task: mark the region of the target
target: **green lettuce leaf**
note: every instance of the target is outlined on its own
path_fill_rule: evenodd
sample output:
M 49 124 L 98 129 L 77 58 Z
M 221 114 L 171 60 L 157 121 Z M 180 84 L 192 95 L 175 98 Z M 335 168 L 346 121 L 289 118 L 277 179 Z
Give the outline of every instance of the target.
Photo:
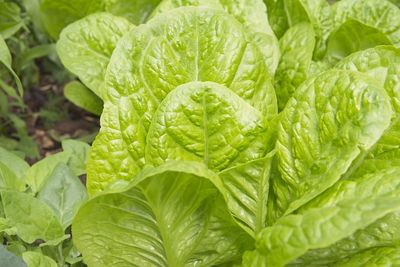
M 29 251 L 25 252 L 22 255 L 23 260 L 26 262 L 28 267 L 56 267 L 58 266 L 56 262 L 54 260 L 47 256 L 39 252 Z
M 203 266 L 213 266 L 223 264 L 231 265 L 239 260 L 244 249 L 248 249 L 251 245 L 249 236 L 234 223 L 226 208 L 223 197 L 219 192 L 218 188 L 222 186 L 219 178 L 200 163 L 180 162 L 171 162 L 156 168 L 145 168 L 128 186 L 121 190 L 119 185 L 117 192 L 100 195 L 91 199 L 81 208 L 73 222 L 72 230 L 74 242 L 83 255 L 84 261 L 90 266 L 128 266 L 133 265 L 146 266 L 150 265 L 163 266 L 190 266 L 199 264 Z
M 280 0 L 264 0 L 264 2 L 267 8 L 268 20 L 270 25 L 276 36 L 280 39 L 289 27 L 289 25 L 287 17 L 284 6 L 284 1 Z
M 85 169 L 86 163 L 89 153 L 90 146 L 86 143 L 80 141 L 72 140 L 66 140 L 62 142 L 63 152 L 57 153 L 49 156 L 37 162 L 28 169 L 24 178 L 25 182 L 29 185 L 30 189 L 35 193 L 39 192 L 47 181 L 58 164 L 62 163 L 67 165 L 77 177 L 86 173 Z
M 256 44 L 257 44 L 265 59 L 270 73 L 274 74 L 278 64 L 279 58 L 279 51 L 278 42 L 269 24 L 265 5 L 262 0 L 182 0 L 163 0 L 155 10 L 152 15 L 153 16 L 163 13 L 172 9 L 184 6 L 204 6 L 215 9 L 223 9 L 229 14 L 233 16 L 249 30 L 248 37 Z
M 68 25 L 93 13 L 102 12 L 108 12 L 115 15 L 124 17 L 132 23 L 136 25 L 145 22 L 155 7 L 159 4 L 160 0 L 79 0 L 42 0 L 40 4 L 40 12 L 44 26 L 51 37 L 55 39 L 58 39 L 60 32 Z
M 104 189 L 106 185 L 117 180 L 130 180 L 144 165 L 146 137 L 154 114 L 165 97 L 178 86 L 193 81 L 211 81 L 225 86 L 262 113 L 270 120 L 277 112 L 276 99 L 272 84 L 272 79 L 261 53 L 257 46 L 247 39 L 245 28 L 233 18 L 222 11 L 201 7 L 182 7 L 160 15 L 146 24 L 137 27 L 122 39 L 114 52 L 106 74 L 105 89 L 107 95 L 101 120 L 102 127 L 93 145 L 88 165 L 88 189 L 90 193 Z
M 384 133 L 378 142 L 370 149 L 361 154 L 358 159 L 353 165 L 346 177 L 359 176 L 364 173 L 376 172 L 380 169 L 384 169 L 393 166 L 400 166 L 400 85 L 400 81 L 398 77 L 400 76 L 400 51 L 392 46 L 380 46 L 375 48 L 362 51 L 354 54 L 344 59 L 335 66 L 337 68 L 365 73 L 378 81 L 385 89 L 390 98 L 395 113 L 392 119 L 391 125 Z
M 169 160 L 187 160 L 203 162 L 208 168 L 217 172 L 241 164 L 264 157 L 268 151 L 268 140 L 269 136 L 267 122 L 260 112 L 256 110 L 243 100 L 225 87 L 211 82 L 201 83 L 196 82 L 184 84 L 178 87 L 165 98 L 154 115 L 146 139 L 145 158 L 147 163 L 153 165 L 160 165 Z
M 320 59 L 324 56 L 326 48 L 326 42 L 331 32 L 333 23 L 333 18 L 331 6 L 329 4 L 326 0 L 283 0 L 284 3 L 289 25 L 291 27 L 299 23 L 306 22 L 310 23 L 313 27 L 316 35 L 316 42 L 314 54 L 314 59 Z
M 67 165 L 60 163 L 54 170 L 46 183 L 37 195 L 37 198 L 47 204 L 53 210 L 64 230 L 71 225 L 73 219 L 80 206 L 87 198 L 86 189 L 82 183 L 72 172 Z
M 370 27 L 376 28 L 379 31 L 387 35 L 391 42 L 396 46 L 400 46 L 400 10 L 398 7 L 386 0 L 343 0 L 336 3 L 333 8 L 335 16 L 334 19 L 334 29 L 338 28 L 349 19 L 355 20 Z
M 318 197 L 316 201 L 317 205 L 309 204 L 308 208 L 302 210 L 298 213 L 282 217 L 273 225 L 263 230 L 257 238 L 256 250 L 245 254 L 244 259 L 245 266 L 263 266 L 267 264 L 273 266 L 284 266 L 310 250 L 326 247 L 328 253 L 333 252 L 328 247 L 358 231 L 364 228 L 390 213 L 400 209 L 400 204 L 398 197 L 400 191 L 399 168 L 394 168 L 383 172 L 362 177 L 356 182 L 351 182 L 351 187 L 347 181 L 338 184 L 331 192 L 344 192 L 336 190 L 345 184 L 349 190 L 340 195 L 329 193 L 321 197 L 325 202 L 322 206 Z M 341 248 L 347 248 L 342 244 Z M 318 252 L 314 254 L 321 256 Z
M 299 23 L 287 30 L 279 42 L 280 44 L 281 56 L 277 71 L 275 75 L 275 85 L 279 109 L 281 110 L 285 107 L 287 102 L 299 85 L 307 79 L 309 75 L 309 71 L 315 46 L 315 34 L 311 24 L 305 23 Z
M 77 81 L 72 81 L 65 85 L 64 90 L 64 97 L 77 106 L 93 114 L 100 116 L 103 110 L 103 101 L 95 94 L 91 90 L 81 83 Z
M 132 23 L 121 17 L 114 16 L 108 13 L 97 13 L 88 16 L 69 25 L 63 30 L 57 43 L 57 52 L 62 62 L 73 74 L 77 75 L 82 82 L 97 95 L 101 97 L 101 88 L 103 85 L 106 69 L 112 53 L 121 37 L 133 27 Z
M 16 229 L 17 236 L 27 243 L 32 243 L 39 239 L 46 241 L 49 241 L 63 237 L 64 233 L 63 229 L 53 211 L 43 202 L 28 194 L 12 191 L 7 191 L 5 190 L 1 192 L 1 196 L 4 213 L 7 220 L 9 221 L 9 225 L 13 225 Z
M 347 71 L 334 70 L 325 72 L 318 76 L 305 82 L 296 92 L 294 96 L 288 103 L 282 114 L 278 127 L 277 156 L 278 171 L 275 171 L 271 179 L 271 187 L 273 194 L 270 194 L 269 208 L 270 222 L 284 214 L 289 214 L 312 199 L 337 182 L 350 166 L 354 159 L 363 152 L 371 148 L 379 139 L 390 124 L 392 116 L 392 110 L 389 97 L 379 83 L 362 73 Z
M 391 246 L 399 245 L 400 239 L 400 213 L 397 211 L 381 218 L 364 228 L 359 230 L 343 239 L 328 247 L 312 250 L 296 261 L 299 264 L 309 264 L 322 265 L 331 264 L 366 250 L 374 247 Z M 399 168 L 389 168 L 375 173 L 371 173 L 348 180 L 342 180 L 300 209 L 299 212 L 302 213 L 312 209 L 319 208 L 334 207 L 344 199 L 356 196 L 362 198 L 383 194 L 385 194 L 397 188 L 396 176 L 398 172 Z
M 94 0 L 60 0 L 56 1 L 52 0 L 44 0 L 40 2 L 40 12 L 43 24 L 45 28 L 49 34 L 52 38 L 57 39 L 61 30 L 69 24 L 86 16 L 92 13 L 104 10 L 104 1 Z
M 15 174 L 15 176 L 21 179 L 24 177 L 29 168 L 29 164 L 27 163 L 22 159 L 13 153 L 10 152 L 0 147 L 0 163 L 4 164 L 8 168 Z
M 364 24 L 356 20 L 350 19 L 344 23 L 334 32 L 331 35 L 328 42 L 326 57 L 328 57 L 330 61 L 335 60 L 339 60 L 353 53 L 380 45 L 389 45 L 392 43 L 386 34 L 385 34 L 378 29 Z
M 400 264 L 400 248 L 394 247 L 378 247 L 363 251 L 351 257 L 341 261 L 333 265 L 339 267 L 353 267 L 372 266 L 376 266 L 387 267 L 396 266 Z

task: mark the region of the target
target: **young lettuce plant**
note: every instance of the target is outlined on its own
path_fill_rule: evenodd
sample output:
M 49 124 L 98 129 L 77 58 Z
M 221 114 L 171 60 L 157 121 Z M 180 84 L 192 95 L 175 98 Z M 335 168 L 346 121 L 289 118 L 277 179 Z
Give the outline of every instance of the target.
M 71 267 L 82 260 L 70 238 L 70 228 L 73 218 L 81 205 L 87 198 L 86 190 L 77 176 L 83 173 L 82 167 L 86 162 L 89 146 L 85 143 L 74 141 L 63 141 L 64 151 L 46 158 L 30 167 L 27 163 L 13 153 L 0 148 L 0 194 L 1 198 L 0 217 L 0 235 L 5 246 L 1 246 L 0 253 L 3 265 L 3 256 L 9 258 L 13 266 L 26 266 L 31 267 L 44 266 L 64 266 L 69 263 Z M 21 256 L 23 260 L 17 258 Z

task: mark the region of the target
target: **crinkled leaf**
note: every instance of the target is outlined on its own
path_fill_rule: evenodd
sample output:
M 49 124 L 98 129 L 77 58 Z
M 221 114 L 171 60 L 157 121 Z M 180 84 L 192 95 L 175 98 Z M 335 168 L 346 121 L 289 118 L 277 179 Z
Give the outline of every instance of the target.
M 335 67 L 365 73 L 377 80 L 385 89 L 391 100 L 393 108 L 396 112 L 392 120 L 390 128 L 386 130 L 378 142 L 369 150 L 364 152 L 353 165 L 351 171 L 347 176 L 359 176 L 364 173 L 375 172 L 380 169 L 384 169 L 391 166 L 400 166 L 400 89 L 400 64 L 400 50 L 390 46 L 382 46 L 371 49 L 368 49 L 351 55 L 340 62 Z
M 178 162 L 170 162 L 157 168 L 145 168 L 126 189 L 119 192 L 100 195 L 88 201 L 79 211 L 73 223 L 72 230 L 74 242 L 83 255 L 84 261 L 90 266 L 111 266 L 115 265 L 124 266 L 136 265 L 143 266 L 151 265 L 160 266 L 190 266 L 199 264 L 206 266 L 225 264 L 230 265 L 239 260 L 244 249 L 248 248 L 249 236 L 235 224 L 227 210 L 223 199 L 217 188 L 221 186 L 217 176 L 204 167 L 202 163 Z
M 277 110 L 275 94 L 271 82 L 271 77 L 258 47 L 246 38 L 245 28 L 225 12 L 201 7 L 182 7 L 158 16 L 146 24 L 139 26 L 123 37 L 112 56 L 106 77 L 105 88 L 108 94 L 101 120 L 102 128 L 93 145 L 90 159 L 88 163 L 88 186 L 90 192 L 102 190 L 109 183 L 118 180 L 130 180 L 144 164 L 145 139 L 153 116 L 160 102 L 173 90 L 178 86 L 193 81 L 211 81 L 227 87 L 264 114 L 268 119 L 274 116 Z
M 368 250 L 363 251 L 349 258 L 343 260 L 339 262 L 334 265 L 336 267 L 352 267 L 373 266 L 388 267 L 400 265 L 400 248 L 392 247 L 375 247 L 377 248 L 372 248 Z
M 70 101 L 77 106 L 89 112 L 99 116 L 101 115 L 103 108 L 103 101 L 95 94 L 88 88 L 79 82 L 77 81 L 73 81 L 65 85 L 64 90 L 64 96 Z
M 27 265 L 23 262 L 21 258 L 18 257 L 12 253 L 8 251 L 4 245 L 0 245 L 0 252 L 1 266 L 4 267 L 27 267 Z
M 6 217 L 11 225 L 15 226 L 17 234 L 22 240 L 28 243 L 32 243 L 36 240 L 40 239 L 46 241 L 56 239 L 64 236 L 63 229 L 52 210 L 45 204 L 39 200 L 28 194 L 12 191 L 2 191 L 1 193 L 3 209 Z
M 259 48 L 265 59 L 270 73 L 275 73 L 275 71 L 279 61 L 279 49 L 278 42 L 269 24 L 265 6 L 262 0 L 182 0 L 163 0 L 153 13 L 153 16 L 163 13 L 172 9 L 184 6 L 204 6 L 215 9 L 223 9 L 229 14 L 233 16 L 249 30 L 248 36 Z
M 146 162 L 152 165 L 160 165 L 169 160 L 186 160 L 203 162 L 210 169 L 218 172 L 231 167 L 264 157 L 268 151 L 268 139 L 269 139 L 267 122 L 260 112 L 255 109 L 225 87 L 211 82 L 202 83 L 196 82 L 185 84 L 177 88 L 165 98 L 154 115 L 146 140 L 147 143 L 145 153 Z
M 263 230 L 258 237 L 256 244 L 257 250 L 245 254 L 244 259 L 245 266 L 262 266 L 254 264 L 267 263 L 272 266 L 284 266 L 310 250 L 320 248 L 328 247 L 356 232 L 357 230 L 362 229 L 388 214 L 400 210 L 400 201 L 397 199 L 400 192 L 400 182 L 398 178 L 400 174 L 400 168 L 389 170 L 379 175 L 371 175 L 359 180 L 362 182 L 353 184 L 353 190 L 331 200 L 335 203 L 331 205 L 315 206 L 311 205 L 312 208 L 302 211 L 298 214 L 289 215 L 281 218 L 273 225 Z M 372 190 L 375 194 L 370 194 Z
M 228 204 L 232 213 L 249 233 L 253 234 L 265 227 L 266 203 L 268 189 L 269 159 L 263 158 L 270 149 L 269 140 L 270 136 L 266 122 L 262 115 L 243 100 L 223 86 L 211 82 L 203 83 L 196 82 L 182 85 L 169 94 L 163 101 L 154 115 L 147 137 L 147 144 L 145 152 L 146 162 L 153 165 L 158 165 L 170 160 L 187 160 L 203 162 L 209 168 L 216 171 L 226 170 L 221 175 L 226 187 L 229 200 Z
M 389 98 L 380 84 L 361 73 L 348 71 L 332 70 L 324 73 L 305 82 L 297 91 L 284 110 L 278 127 L 277 156 L 279 173 L 275 173 L 272 178 L 271 183 L 273 194 L 270 195 L 269 210 L 272 221 L 283 213 L 290 213 L 309 201 L 334 184 L 349 168 L 353 160 L 363 152 L 369 149 L 379 140 L 385 129 L 389 127 L 392 115 L 392 111 Z
M 309 76 L 310 71 L 309 71 L 315 46 L 315 36 L 314 31 L 311 25 L 307 23 L 299 23 L 289 29 L 279 41 L 280 45 L 281 56 L 277 71 L 275 75 L 275 85 L 279 109 L 282 110 L 285 106 L 287 102 L 300 84 L 306 80 Z
M 364 50 L 353 54 L 340 61 L 335 67 L 341 69 L 362 72 L 370 76 L 379 82 L 385 89 L 387 93 L 391 98 L 392 104 L 396 113 L 400 113 L 400 70 L 399 61 L 400 63 L 400 50 L 392 46 L 377 46 L 379 47 Z
M 101 97 L 101 88 L 103 85 L 106 69 L 110 59 L 111 55 L 114 50 L 117 43 L 123 35 L 130 30 L 133 26 L 129 21 L 123 18 L 112 15 L 108 13 L 95 13 L 71 24 L 63 30 L 57 43 L 57 52 L 66 68 L 79 77 L 82 82 L 97 95 Z
M 80 206 L 87 198 L 86 189 L 82 183 L 72 172 L 66 165 L 61 163 L 56 167 L 46 183 L 38 194 L 37 198 L 47 204 L 53 210 L 64 229 L 71 225 L 73 219 Z
M 22 255 L 23 260 L 26 262 L 28 267 L 56 267 L 58 266 L 56 262 L 54 260 L 47 256 L 39 252 L 29 251 L 25 252 Z
M 397 211 L 381 218 L 364 228 L 359 230 L 345 238 L 328 247 L 312 250 L 295 262 L 300 264 L 330 264 L 370 248 L 389 245 L 397 245 L 400 241 L 400 213 Z M 356 177 L 351 180 L 342 180 L 300 209 L 300 213 L 317 208 L 334 207 L 343 199 L 355 197 L 364 198 L 371 196 L 377 196 L 388 193 L 400 187 L 398 179 L 399 168 L 389 168 L 378 172 Z

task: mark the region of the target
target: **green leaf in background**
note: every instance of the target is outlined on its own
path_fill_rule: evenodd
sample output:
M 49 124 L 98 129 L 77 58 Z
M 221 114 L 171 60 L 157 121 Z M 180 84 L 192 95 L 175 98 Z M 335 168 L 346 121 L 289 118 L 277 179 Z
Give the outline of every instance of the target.
M 264 0 L 265 5 L 266 4 L 269 23 L 276 36 L 280 39 L 289 27 L 287 17 L 284 6 L 284 1 L 280 0 Z
M 11 189 L 19 191 L 23 191 L 27 188 L 25 188 L 25 184 L 22 178 L 20 178 L 24 176 L 17 177 L 6 165 L 1 162 L 0 163 L 0 188 L 5 189 L 3 188 Z
M 32 21 L 35 28 L 42 34 L 45 32 L 44 26 L 42 22 L 42 15 L 40 11 L 40 0 L 22 0 L 23 5 L 27 12 L 29 16 L 29 17 Z
M 81 19 L 90 14 L 105 11 L 115 15 L 124 17 L 136 25 L 144 23 L 156 6 L 159 4 L 160 0 L 82 0 L 43 0 L 40 4 L 40 9 L 43 23 L 48 32 L 53 39 L 58 39 L 59 34 L 66 26 L 75 21 Z
M 127 20 L 121 17 L 114 16 L 108 13 L 97 13 L 86 17 L 70 25 L 63 30 L 57 43 L 57 51 L 63 64 L 73 73 L 78 76 L 81 81 L 98 96 L 102 97 L 101 89 L 103 85 L 105 73 L 112 53 L 117 43 L 125 33 L 129 31 L 134 26 Z M 77 89 L 76 84 L 74 89 Z
M 16 131 L 15 137 L 19 140 L 15 149 L 24 153 L 28 158 L 35 159 L 39 158 L 39 149 L 38 145 L 33 139 L 31 135 L 29 135 L 27 127 L 27 122 L 19 116 L 17 114 L 11 113 L 12 114 L 8 114 L 8 118 L 12 123 Z
M 153 116 L 160 102 L 173 90 L 180 85 L 195 81 L 211 81 L 225 86 L 262 113 L 269 119 L 275 116 L 277 111 L 276 98 L 272 85 L 272 78 L 264 61 L 260 60 L 263 56 L 255 44 L 249 40 L 242 25 L 223 11 L 209 9 L 204 7 L 182 7 L 162 14 L 133 30 L 122 39 L 114 52 L 107 71 L 105 89 L 108 93 L 105 103 L 101 121 L 102 128 L 91 149 L 91 156 L 88 162 L 88 178 L 89 192 L 102 190 L 108 183 L 118 180 L 129 180 L 143 167 L 146 135 Z M 115 114 L 121 114 L 118 120 Z M 194 26 L 198 31 L 191 31 Z
M 363 152 L 369 149 L 379 140 L 383 133 L 389 126 L 393 115 L 389 97 L 379 83 L 362 73 L 347 71 L 334 70 L 325 72 L 320 75 L 305 82 L 290 100 L 284 110 L 278 127 L 277 156 L 279 172 L 271 178 L 272 194 L 270 194 L 269 213 L 273 221 L 284 213 L 291 213 L 336 183 L 349 168 L 353 160 Z
M 58 36 L 62 29 L 69 24 L 90 14 L 96 12 L 100 11 L 104 9 L 104 5 L 103 1 L 95 0 L 60 0 L 56 1 L 52 0 L 44 0 L 40 2 L 40 11 L 42 16 L 42 20 L 43 24 L 50 36 L 54 39 L 58 39 Z
M 9 220 L 5 218 L 1 217 L 0 218 L 0 234 L 6 233 L 8 235 L 14 235 L 18 234 L 16 233 L 17 229 L 12 225 L 11 225 Z
M 32 243 L 36 240 L 41 239 L 45 241 L 49 241 L 64 236 L 63 229 L 51 208 L 41 201 L 28 194 L 12 191 L 2 191 L 1 193 L 3 209 L 4 209 L 5 216 L 9 221 L 11 225 L 15 226 L 17 234 L 21 239 L 27 243 Z
M 30 186 L 31 190 L 35 193 L 39 192 L 48 179 L 55 168 L 60 162 L 67 164 L 72 153 L 66 152 L 62 152 L 47 157 L 38 162 L 31 166 L 31 168 L 26 172 L 25 179 L 26 183 Z
M 384 172 L 363 177 L 354 182 L 347 192 L 340 195 L 327 193 L 328 199 L 325 205 L 320 205 L 317 198 L 317 205 L 310 204 L 310 208 L 301 211 L 297 214 L 288 215 L 277 220 L 275 224 L 263 230 L 257 239 L 255 251 L 245 254 L 244 261 L 245 266 L 263 266 L 267 263 L 275 267 L 284 266 L 312 249 L 327 248 L 329 253 L 335 252 L 328 247 L 345 238 L 357 231 L 364 228 L 390 213 L 400 210 L 400 203 L 398 196 L 400 189 L 400 181 L 398 177 L 400 173 L 400 168 L 386 170 Z M 337 187 L 330 192 L 338 193 Z M 310 262 L 315 263 L 315 259 Z M 337 261 L 339 258 L 334 257 Z M 340 187 L 340 183 L 336 185 Z
M 77 106 L 87 111 L 96 115 L 100 116 L 103 110 L 103 101 L 95 94 L 84 85 L 77 81 L 73 81 L 64 86 L 64 96 L 70 101 Z
M 1 36 L 6 39 L 10 37 L 16 33 L 23 25 L 24 23 L 20 15 L 20 9 L 18 5 L 14 3 L 10 2 L 6 1 L 8 2 L 0 2 L 0 36 Z
M 4 164 L 8 168 L 20 179 L 24 177 L 29 168 L 29 164 L 27 163 L 22 159 L 13 153 L 7 150 L 0 147 L 0 163 Z
M 81 208 L 73 222 L 72 231 L 74 238 L 74 242 L 83 255 L 84 261 L 90 266 L 129 266 L 133 265 L 144 266 L 184 266 L 196 264 L 207 266 L 225 265 L 230 266 L 239 261 L 243 250 L 249 248 L 250 237 L 234 223 L 226 208 L 223 198 L 217 188 L 221 186 L 219 178 L 200 163 L 179 161 L 180 162 L 170 162 L 157 168 L 145 168 L 126 189 L 119 192 L 101 195 L 90 200 Z
M 326 0 L 282 0 L 284 3 L 289 25 L 291 27 L 299 23 L 305 22 L 310 23 L 313 27 L 316 37 L 316 41 L 314 53 L 314 59 L 320 59 L 324 56 L 326 48 L 326 42 L 332 29 L 333 20 L 331 7 Z
M 49 56 L 53 53 L 55 52 L 55 44 L 45 44 L 41 45 L 38 45 L 27 49 L 18 54 L 16 58 L 14 63 L 15 69 L 19 72 L 23 70 L 26 66 L 34 60 L 42 57 Z
M 121 16 L 129 20 L 132 24 L 138 25 L 146 22 L 150 15 L 157 6 L 162 0 L 103 0 L 105 7 L 105 11 L 109 12 L 117 16 Z
M 47 204 L 51 208 L 52 208 L 64 229 L 71 225 L 72 221 L 82 202 L 87 199 L 86 189 L 82 183 L 72 172 L 67 165 L 60 163 L 54 170 L 46 183 L 38 194 L 37 198 Z
M 75 175 L 79 176 L 85 173 L 85 168 L 86 162 L 89 152 L 90 146 L 84 142 L 73 140 L 65 140 L 62 144 L 64 151 L 47 157 L 36 163 L 28 170 L 25 176 L 25 182 L 29 185 L 31 190 L 35 193 L 39 192 L 58 164 L 61 163 L 68 165 Z
M 62 143 L 62 147 L 65 153 L 70 153 L 71 156 L 67 164 L 68 166 L 73 172 L 77 177 L 86 173 L 86 163 L 88 159 L 90 150 L 90 145 L 84 142 L 76 140 L 63 140 Z
M 0 245 L 0 254 L 1 266 L 4 267 L 27 267 L 27 265 L 23 262 L 21 258 L 18 257 L 12 253 L 8 251 L 4 245 Z
M 353 53 L 380 45 L 388 45 L 392 44 L 388 36 L 376 28 L 371 27 L 353 19 L 349 19 L 344 23 L 330 36 L 328 43 L 326 56 L 331 59 L 340 60 L 349 55 Z
M 13 76 L 17 85 L 18 90 L 20 95 L 24 94 L 23 93 L 23 87 L 19 78 L 12 68 L 11 63 L 12 63 L 12 59 L 11 54 L 6 43 L 5 42 L 2 36 L 0 34 L 0 63 L 4 65 L 7 69 Z M 11 96 L 17 97 L 18 99 L 17 95 L 11 93 Z
M 58 267 L 57 263 L 52 259 L 46 256 L 39 252 L 29 251 L 28 252 L 24 252 L 22 255 L 23 260 L 26 262 L 28 267 Z
M 315 33 L 310 23 L 299 23 L 287 30 L 279 42 L 280 44 L 281 57 L 275 77 L 275 85 L 279 109 L 281 110 L 285 107 L 287 102 L 299 85 L 309 77 L 309 70 L 311 65 L 315 43 Z

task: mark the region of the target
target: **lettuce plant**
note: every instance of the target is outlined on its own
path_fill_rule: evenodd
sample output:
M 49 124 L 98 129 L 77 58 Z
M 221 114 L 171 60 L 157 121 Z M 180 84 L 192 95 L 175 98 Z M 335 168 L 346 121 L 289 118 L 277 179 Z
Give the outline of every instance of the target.
M 0 217 L 0 234 L 3 245 L 0 246 L 0 259 L 3 266 L 29 267 L 46 266 L 72 266 L 82 260 L 72 242 L 70 233 L 71 223 L 80 206 L 87 198 L 86 190 L 77 176 L 86 172 L 83 170 L 90 147 L 82 142 L 68 140 L 63 142 L 64 151 L 48 157 L 30 166 L 22 159 L 7 150 L 0 148 L 0 194 L 1 198 Z
M 90 15 L 69 25 L 61 32 L 57 50 L 64 64 L 104 101 L 100 132 L 93 144 L 87 167 L 89 200 L 82 206 L 72 224 L 73 239 L 88 266 L 234 266 L 364 266 L 398 262 L 400 193 L 398 179 L 400 173 L 399 132 L 400 52 L 397 38 L 398 24 L 389 20 L 400 15 L 399 7 L 387 0 L 343 0 L 331 5 L 324 0 L 264 1 L 181 1 L 165 0 L 154 6 L 150 15 L 144 11 L 144 23 L 135 26 L 117 14 L 104 12 Z

